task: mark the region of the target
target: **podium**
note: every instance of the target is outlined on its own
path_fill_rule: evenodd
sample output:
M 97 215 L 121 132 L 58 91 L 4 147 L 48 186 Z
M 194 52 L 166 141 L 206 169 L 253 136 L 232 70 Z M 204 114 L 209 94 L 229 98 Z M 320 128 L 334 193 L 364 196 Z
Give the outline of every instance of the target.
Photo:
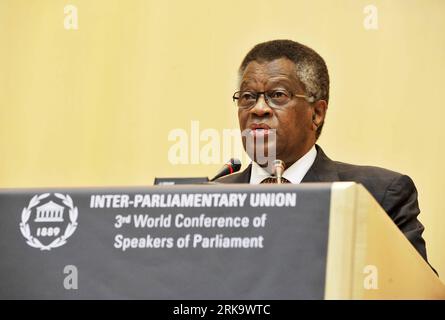
M 332 188 L 330 219 L 329 242 L 325 298 L 330 299 L 445 299 L 445 287 L 436 275 L 366 189 L 361 185 L 353 183 L 333 183 Z M 378 278 L 377 283 L 373 288 L 372 279 L 374 271 Z
M 338 183 L 312 183 L 296 185 L 189 185 L 113 188 L 0 189 L 0 299 L 9 299 L 225 299 L 445 299 L 445 287 L 429 266 L 367 191 L 357 183 L 342 182 Z

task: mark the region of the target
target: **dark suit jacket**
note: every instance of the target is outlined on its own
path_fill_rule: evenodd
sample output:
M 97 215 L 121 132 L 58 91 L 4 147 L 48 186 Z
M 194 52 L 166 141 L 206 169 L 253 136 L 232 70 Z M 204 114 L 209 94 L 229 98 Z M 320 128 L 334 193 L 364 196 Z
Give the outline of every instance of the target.
M 388 170 L 381 168 L 369 166 L 360 166 L 334 161 L 328 158 L 320 147 L 316 144 L 317 154 L 314 163 L 301 182 L 320 182 L 353 181 L 362 184 L 374 197 L 421 255 L 427 261 L 425 242 L 422 236 L 424 229 L 423 225 L 416 219 L 420 211 L 418 205 L 416 188 L 412 180 L 407 176 Z M 220 178 L 215 182 L 224 183 L 250 183 L 251 164 L 244 171 Z

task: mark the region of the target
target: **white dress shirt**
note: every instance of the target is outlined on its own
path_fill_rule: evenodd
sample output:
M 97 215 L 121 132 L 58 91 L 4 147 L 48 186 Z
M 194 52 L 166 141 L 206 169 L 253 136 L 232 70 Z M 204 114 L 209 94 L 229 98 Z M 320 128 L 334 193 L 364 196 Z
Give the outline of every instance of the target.
M 314 163 L 317 153 L 316 149 L 314 145 L 306 154 L 284 171 L 283 176 L 285 178 L 294 184 L 299 184 Z M 250 184 L 259 184 L 266 178 L 271 177 L 270 173 L 261 167 L 255 162 L 252 162 L 252 167 L 251 171 Z

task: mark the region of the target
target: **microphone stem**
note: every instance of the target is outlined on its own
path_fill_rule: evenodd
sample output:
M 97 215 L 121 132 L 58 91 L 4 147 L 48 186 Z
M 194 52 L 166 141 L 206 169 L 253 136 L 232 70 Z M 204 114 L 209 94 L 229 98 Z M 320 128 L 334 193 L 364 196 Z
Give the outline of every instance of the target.
M 274 164 L 275 175 L 277 179 L 277 184 L 282 184 L 282 176 L 284 169 L 285 165 L 283 161 L 281 160 L 276 160 L 275 159 Z

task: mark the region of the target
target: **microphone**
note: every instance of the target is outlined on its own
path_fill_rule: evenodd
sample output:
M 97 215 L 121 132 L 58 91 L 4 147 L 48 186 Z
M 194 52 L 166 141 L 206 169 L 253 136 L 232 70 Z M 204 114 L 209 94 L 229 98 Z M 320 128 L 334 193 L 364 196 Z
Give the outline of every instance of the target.
M 219 178 L 235 172 L 239 171 L 241 167 L 241 163 L 239 159 L 235 158 L 231 158 L 218 172 L 210 181 L 213 181 Z
M 273 175 L 275 175 L 277 179 L 277 184 L 281 184 L 282 182 L 282 175 L 284 171 L 285 167 L 285 163 L 281 160 L 278 159 L 273 161 Z

